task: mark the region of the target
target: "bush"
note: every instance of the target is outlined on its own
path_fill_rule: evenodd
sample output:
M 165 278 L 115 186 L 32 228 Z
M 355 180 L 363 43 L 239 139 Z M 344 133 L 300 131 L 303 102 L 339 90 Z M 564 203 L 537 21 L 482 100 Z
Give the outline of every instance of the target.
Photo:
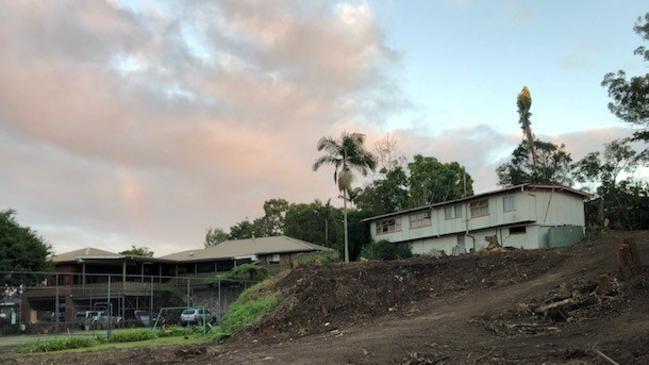
M 60 337 L 33 344 L 22 348 L 20 352 L 50 352 L 74 349 L 84 348 L 96 346 L 100 344 L 104 341 L 96 337 L 84 337 L 76 336 L 74 337 Z
M 310 254 L 297 257 L 295 261 L 297 267 L 308 267 L 325 265 L 333 263 L 339 261 L 331 255 L 323 254 Z
M 175 326 L 170 326 L 160 330 L 158 333 L 158 337 L 168 337 L 187 336 L 191 335 L 195 332 L 193 327 Z
M 215 339 L 219 340 L 232 335 L 238 331 L 254 324 L 276 308 L 281 302 L 280 294 L 277 292 L 269 292 L 268 289 L 276 279 L 274 277 L 259 283 L 258 283 L 244 291 L 229 308 L 219 326 L 215 327 L 211 332 L 216 334 Z
M 233 269 L 226 277 L 230 279 L 249 280 L 256 280 L 260 281 L 266 279 L 268 276 L 268 269 L 262 266 L 255 264 L 251 263 L 247 263 L 238 266 Z
M 403 259 L 412 257 L 412 253 L 409 245 L 393 243 L 385 240 L 381 240 L 365 247 L 362 252 L 363 257 L 369 260 L 390 260 Z
M 157 337 L 157 333 L 149 329 L 131 329 L 129 330 L 121 331 L 113 333 L 110 340 L 111 343 L 118 343 L 133 342 L 144 341 L 154 339 Z

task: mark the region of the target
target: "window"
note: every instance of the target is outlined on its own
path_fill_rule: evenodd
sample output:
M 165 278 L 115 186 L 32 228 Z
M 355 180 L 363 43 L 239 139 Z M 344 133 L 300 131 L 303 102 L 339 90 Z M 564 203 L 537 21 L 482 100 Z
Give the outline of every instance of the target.
M 462 205 L 458 204 L 453 206 L 448 206 L 444 208 L 445 219 L 448 220 L 452 219 L 461 218 L 462 216 Z
M 270 264 L 276 264 L 280 263 L 280 255 L 278 254 L 275 254 L 267 256 L 267 262 Z
M 488 199 L 485 199 L 476 201 L 470 203 L 470 207 L 471 217 L 473 218 L 485 216 L 489 215 L 489 208 Z
M 400 219 L 392 218 L 390 218 L 377 222 L 376 229 L 376 234 L 384 234 L 399 231 L 401 230 L 400 221 Z
M 426 211 L 421 213 L 415 214 L 409 216 L 410 222 L 410 228 L 417 228 L 429 226 L 431 225 L 431 213 L 430 211 Z
M 510 235 L 521 234 L 525 234 L 526 232 L 526 227 L 524 226 L 521 226 L 517 227 L 510 227 L 509 229 L 509 233 Z
M 506 212 L 511 212 L 516 210 L 516 204 L 515 195 L 513 194 L 508 194 L 510 195 L 505 195 L 503 198 L 503 211 Z

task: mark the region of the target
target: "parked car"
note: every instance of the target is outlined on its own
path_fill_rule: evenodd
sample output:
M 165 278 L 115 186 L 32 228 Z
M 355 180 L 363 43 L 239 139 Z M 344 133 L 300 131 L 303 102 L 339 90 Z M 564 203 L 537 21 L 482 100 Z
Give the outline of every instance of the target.
M 75 314 L 74 325 L 86 330 L 95 329 L 104 329 L 108 328 L 108 323 L 109 317 L 106 311 L 80 311 Z M 112 324 L 111 327 L 114 328 L 121 326 L 122 320 L 122 316 L 111 316 L 110 320 Z
M 180 320 L 183 325 L 199 324 L 208 323 L 212 324 L 216 324 L 217 318 L 207 310 L 199 308 L 187 308 L 181 313 Z

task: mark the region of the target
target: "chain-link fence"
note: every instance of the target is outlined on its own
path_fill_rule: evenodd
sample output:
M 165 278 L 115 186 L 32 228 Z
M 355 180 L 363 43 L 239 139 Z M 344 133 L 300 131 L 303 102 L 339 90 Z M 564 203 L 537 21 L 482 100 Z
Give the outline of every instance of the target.
M 62 333 L 95 334 L 99 331 L 110 331 L 122 328 L 143 327 L 152 327 L 157 323 L 188 324 L 192 321 L 183 320 L 191 317 L 187 315 L 193 310 L 205 317 L 209 316 L 212 323 L 218 323 L 230 305 L 253 281 L 225 279 L 219 276 L 186 276 L 91 274 L 60 272 L 14 272 L 0 271 L 0 282 L 2 289 L 0 296 L 0 343 L 3 336 L 22 335 L 44 335 Z M 163 311 L 168 318 L 157 318 L 160 308 L 176 307 L 178 311 Z

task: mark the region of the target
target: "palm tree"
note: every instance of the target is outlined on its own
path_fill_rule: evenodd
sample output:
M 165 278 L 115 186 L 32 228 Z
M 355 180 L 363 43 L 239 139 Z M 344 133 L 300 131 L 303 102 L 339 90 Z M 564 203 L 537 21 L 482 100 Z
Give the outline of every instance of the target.
M 531 96 L 529 89 L 525 86 L 522 90 L 518 95 L 517 100 L 518 112 L 520 116 L 519 122 L 526 138 L 528 147 L 532 158 L 533 166 L 534 168 L 537 162 L 537 158 L 536 153 L 534 147 L 534 140 L 531 128 L 531 123 L 530 119 L 531 115 L 530 110 L 532 101 Z
M 359 171 L 363 176 L 367 175 L 368 171 L 374 171 L 377 164 L 376 158 L 368 151 L 364 147 L 365 135 L 360 133 L 351 133 L 343 132 L 338 140 L 331 137 L 322 137 L 317 144 L 317 151 L 326 151 L 326 154 L 317 159 L 313 166 L 313 170 L 317 171 L 322 165 L 327 164 L 334 166 L 334 182 L 337 183 L 339 191 L 343 193 L 344 233 L 344 246 L 345 262 L 349 262 L 348 230 L 347 227 L 347 195 L 350 189 L 353 178 L 352 169 Z

